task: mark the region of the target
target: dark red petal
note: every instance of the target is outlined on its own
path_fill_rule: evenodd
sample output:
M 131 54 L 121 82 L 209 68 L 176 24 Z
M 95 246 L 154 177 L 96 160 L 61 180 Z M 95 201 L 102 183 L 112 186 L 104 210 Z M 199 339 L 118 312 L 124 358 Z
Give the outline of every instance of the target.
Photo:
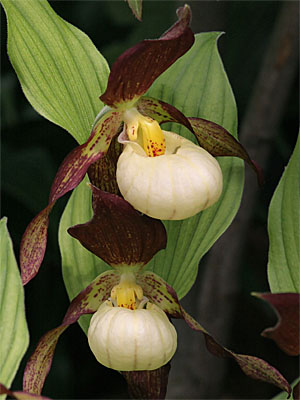
M 112 271 L 107 271 L 100 275 L 86 288 L 74 298 L 69 307 L 62 323 L 59 327 L 53 329 L 42 336 L 34 352 L 27 363 L 24 373 L 23 380 L 23 391 L 40 395 L 44 385 L 45 380 L 50 370 L 56 345 L 60 336 L 67 328 L 71 324 L 76 322 L 81 315 L 94 313 L 99 307 L 109 296 L 112 288 L 119 280 L 119 276 Z
M 254 293 L 254 295 L 268 302 L 277 314 L 278 318 L 278 322 L 274 327 L 266 329 L 262 332 L 262 336 L 267 337 L 274 340 L 281 349 L 288 354 L 294 356 L 300 354 L 300 330 L 299 321 L 300 313 L 299 309 L 300 303 L 300 294 L 296 293 L 279 293 L 275 294 L 269 293 Z
M 179 58 L 188 51 L 194 42 L 194 35 L 189 27 L 191 16 L 191 9 L 186 5 L 177 10 L 178 20 L 161 38 L 152 40 L 145 40 L 124 52 L 116 61 L 113 65 L 109 76 L 107 88 L 105 92 L 100 98 L 104 103 L 115 108 L 122 103 L 131 101 L 138 98 L 145 93 L 155 80 L 159 76 Z
M 252 160 L 250 158 L 246 150 L 232 135 L 221 126 L 211 121 L 199 118 L 187 117 L 192 126 L 199 145 L 202 147 L 215 157 L 220 156 L 232 156 L 241 158 L 253 168 L 257 175 L 258 182 L 262 187 L 264 180 L 262 169 Z
M 118 140 L 118 134 L 113 139 L 107 152 L 105 156 L 101 158 L 90 166 L 88 169 L 88 175 L 91 183 L 95 186 L 104 191 L 115 194 L 120 195 L 120 193 L 116 178 L 117 162 L 119 157 L 123 150 L 123 146 Z
M 142 266 L 149 262 L 155 254 L 166 246 L 166 234 L 165 229 L 161 221 L 149 217 L 141 214 L 137 211 L 126 201 L 120 197 L 103 191 L 91 185 L 93 193 L 93 206 L 94 216 L 89 222 L 77 225 L 68 229 L 68 232 L 74 237 L 80 241 L 83 246 L 112 266 L 124 264 L 129 265 L 138 265 Z
M 190 122 L 183 113 L 173 106 L 165 102 L 148 97 L 144 96 L 139 99 L 136 106 L 139 112 L 150 117 L 155 120 L 160 124 L 167 122 L 175 122 L 180 124 L 184 126 L 188 129 L 193 133 L 194 133 L 193 129 Z
M 95 125 L 91 133 L 89 140 L 84 144 L 75 148 L 64 160 L 57 173 L 51 188 L 48 206 L 35 217 L 28 226 L 22 238 L 20 250 L 20 260 L 22 280 L 24 285 L 30 281 L 38 272 L 44 256 L 47 243 L 47 235 L 49 218 L 49 214 L 56 201 L 66 193 L 76 187 L 82 180 L 90 165 L 105 155 L 112 139 L 117 132 L 121 123 L 122 113 L 111 110 L 100 119 Z
M 146 371 L 131 371 L 121 372 L 127 381 L 128 385 L 128 391 L 131 398 L 136 399 L 165 399 L 167 389 L 169 370 L 170 372 L 170 363 L 169 363 L 156 370 Z
M 205 338 L 207 348 L 213 355 L 225 358 L 229 357 L 235 360 L 245 374 L 254 379 L 261 380 L 274 385 L 286 391 L 290 394 L 291 390 L 290 386 L 284 377 L 273 367 L 265 361 L 253 356 L 238 354 L 222 346 L 196 321 L 181 307 L 175 291 L 164 280 L 153 273 L 146 271 L 138 278 L 138 282 L 142 285 L 144 293 L 149 299 L 160 307 L 169 315 L 175 318 L 183 318 L 190 327 L 194 330 L 202 333 Z

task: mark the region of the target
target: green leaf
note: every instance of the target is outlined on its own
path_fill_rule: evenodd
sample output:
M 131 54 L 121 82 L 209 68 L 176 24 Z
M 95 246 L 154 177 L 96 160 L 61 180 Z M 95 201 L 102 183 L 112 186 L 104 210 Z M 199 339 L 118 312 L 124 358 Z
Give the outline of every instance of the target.
M 105 60 L 85 34 L 75 27 L 63 20 L 55 13 L 46 0 L 1 0 L 7 16 L 8 26 L 8 53 L 12 64 L 17 74 L 25 95 L 33 107 L 46 118 L 67 130 L 80 143 L 85 142 L 89 135 L 92 124 L 102 104 L 98 97 L 105 90 L 109 70 Z
M 142 20 L 142 0 L 127 0 L 128 2 L 128 4 L 136 18 L 140 21 Z
M 0 222 L 0 382 L 7 387 L 9 387 L 16 373 L 22 358 L 28 346 L 29 340 L 29 335 L 26 323 L 24 301 L 24 294 L 20 276 L 13 250 L 11 239 L 6 226 L 7 218 L 2 218 Z
M 295 292 L 300 293 L 300 279 L 299 275 L 300 255 L 300 243 L 299 239 L 300 235 L 300 134 L 292 156 L 284 172 L 271 201 L 269 209 L 268 228 L 270 244 L 269 250 L 268 279 L 272 293 L 289 292 Z
M 94 278 L 111 267 L 92 253 L 84 248 L 77 240 L 67 233 L 67 229 L 72 226 L 80 223 L 84 223 L 88 221 L 92 218 L 92 194 L 90 189 L 87 184 L 88 180 L 86 177 L 77 188 L 73 192 L 64 211 L 63 215 L 60 222 L 59 231 L 59 242 L 62 260 L 63 279 L 70 299 L 72 299 L 84 288 L 89 285 Z M 86 333 L 89 325 L 90 316 L 81 316 L 79 322 L 81 326 Z
M 198 117 L 212 121 L 222 126 L 236 137 L 237 131 L 237 113 L 234 97 L 223 67 L 217 48 L 217 40 L 221 34 L 213 32 L 196 35 L 196 41 L 191 49 L 156 80 L 148 92 L 149 96 L 169 103 L 177 108 L 188 117 Z M 230 224 L 236 213 L 240 204 L 243 187 L 243 162 L 236 158 L 223 158 L 218 160 L 222 168 L 224 188 L 221 198 L 215 205 L 191 218 L 181 221 L 164 221 L 168 239 L 166 251 L 160 252 L 149 265 L 148 268 L 164 278 L 176 291 L 180 299 L 188 292 L 195 280 L 200 260 Z M 195 142 L 193 135 L 185 128 L 173 123 L 163 128 L 178 133 Z

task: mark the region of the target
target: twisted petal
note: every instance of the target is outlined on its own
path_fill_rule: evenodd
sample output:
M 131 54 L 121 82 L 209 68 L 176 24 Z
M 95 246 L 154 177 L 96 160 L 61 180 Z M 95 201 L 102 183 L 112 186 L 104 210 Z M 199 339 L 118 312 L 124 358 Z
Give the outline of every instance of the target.
M 136 106 L 139 112 L 150 117 L 154 119 L 161 124 L 165 122 L 175 122 L 180 124 L 184 126 L 188 129 L 193 133 L 194 133 L 191 123 L 188 119 L 183 113 L 173 106 L 167 103 L 147 96 L 142 96 L 138 101 Z
M 61 325 L 45 334 L 40 340 L 34 352 L 30 358 L 26 366 L 23 378 L 23 390 L 26 392 L 40 395 L 44 385 L 45 380 L 50 370 L 57 342 L 60 336 L 67 328 L 71 324 L 77 321 L 81 315 L 94 313 L 105 300 L 109 297 L 111 289 L 119 280 L 119 276 L 112 271 L 107 271 L 100 275 L 86 288 L 74 298 L 69 307 Z
M 273 367 L 263 360 L 253 356 L 238 354 L 222 346 L 196 321 L 182 308 L 178 300 L 176 293 L 173 288 L 168 285 L 163 279 L 151 272 L 145 272 L 138 278 L 138 283 L 143 287 L 144 295 L 161 308 L 173 318 L 183 318 L 190 327 L 194 330 L 202 333 L 205 338 L 207 349 L 215 356 L 226 358 L 231 358 L 235 360 L 245 374 L 254 379 L 261 380 L 274 385 L 291 394 L 291 390 L 290 386 L 284 377 Z
M 145 93 L 159 75 L 160 75 L 167 69 L 179 58 L 188 51 L 194 42 L 194 35 L 189 27 L 191 16 L 191 9 L 186 5 L 177 10 L 178 20 L 169 30 L 158 39 L 150 40 L 144 40 L 133 47 L 127 50 L 117 59 L 113 65 L 110 73 L 106 90 L 100 98 L 104 103 L 110 106 L 116 107 L 125 102 L 132 102 Z
M 250 165 L 256 173 L 259 184 L 262 186 L 264 179 L 262 170 L 249 156 L 245 149 L 230 133 L 221 126 L 211 121 L 200 118 L 189 117 L 188 119 L 193 129 L 195 135 L 200 146 L 202 147 L 214 156 L 229 156 L 238 157 L 242 159 Z
M 142 215 L 137 211 L 126 201 L 120 197 L 113 194 L 104 192 L 94 186 L 91 185 L 93 196 L 93 209 L 94 213 L 93 217 L 89 222 L 69 228 L 68 232 L 74 237 L 80 241 L 83 246 L 112 266 L 124 265 L 142 266 L 149 262 L 157 252 L 166 247 L 166 234 L 165 229 L 161 221 Z
M 300 355 L 300 337 L 299 316 L 300 294 L 296 293 L 254 293 L 255 296 L 264 300 L 269 303 L 276 313 L 278 317 L 278 322 L 274 327 L 265 329 L 262 333 L 263 336 L 273 339 L 283 351 L 292 356 Z
M 89 139 L 86 143 L 75 148 L 65 159 L 59 169 L 53 182 L 50 194 L 48 206 L 35 217 L 28 226 L 22 238 L 20 252 L 20 260 L 22 281 L 24 285 L 30 281 L 37 273 L 40 267 L 46 249 L 49 214 L 56 201 L 67 192 L 75 188 L 82 180 L 90 165 L 105 155 L 109 147 L 111 140 L 116 133 L 121 123 L 122 113 L 112 110 L 104 115 L 94 126 Z

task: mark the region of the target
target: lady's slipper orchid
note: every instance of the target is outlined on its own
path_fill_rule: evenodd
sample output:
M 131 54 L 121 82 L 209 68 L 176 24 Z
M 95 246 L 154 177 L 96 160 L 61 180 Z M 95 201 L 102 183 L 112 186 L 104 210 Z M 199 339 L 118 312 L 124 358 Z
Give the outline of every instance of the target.
M 23 388 L 25 392 L 40 395 L 47 375 L 50 369 L 56 344 L 60 336 L 70 324 L 76 322 L 81 315 L 95 313 L 91 321 L 88 337 L 91 347 L 98 360 L 105 365 L 121 370 L 129 385 L 132 396 L 136 398 L 165 398 L 169 368 L 168 363 L 176 348 L 176 332 L 167 317 L 184 319 L 193 330 L 200 332 L 204 335 L 208 350 L 213 354 L 220 357 L 229 357 L 235 360 L 244 372 L 251 377 L 271 383 L 290 393 L 290 386 L 281 374 L 266 362 L 256 357 L 234 353 L 217 343 L 215 339 L 181 307 L 175 292 L 162 278 L 149 271 L 142 271 L 142 267 L 161 249 L 166 246 L 166 232 L 161 221 L 142 215 L 121 197 L 104 192 L 91 185 L 93 193 L 93 204 L 94 216 L 89 222 L 69 228 L 69 233 L 80 241 L 82 245 L 111 265 L 113 269 L 105 272 L 100 275 L 72 301 L 61 325 L 45 334 L 39 342 L 35 351 L 29 360 L 24 373 Z M 150 303 L 149 309 L 143 309 L 143 302 Z M 161 354 L 152 347 L 157 346 Z M 150 318 L 152 326 L 142 324 L 149 324 Z
M 210 206 L 218 200 L 222 191 L 222 172 L 217 160 L 205 150 L 186 139 L 172 132 L 162 131 L 158 125 L 154 130 L 160 130 L 163 138 L 153 144 L 144 144 L 144 148 L 136 141 L 118 138 L 126 146 L 118 160 L 116 177 L 120 191 L 124 198 L 138 210 L 151 217 L 166 220 L 178 220 L 190 217 Z M 148 146 L 152 153 L 162 151 L 154 156 L 147 156 Z M 157 143 L 161 144 L 161 148 L 158 148 Z
M 105 156 L 115 135 L 120 132 L 123 122 L 130 141 L 136 137 L 139 143 L 138 125 L 142 128 L 142 147 L 154 164 L 160 163 L 159 158 L 167 156 L 153 157 L 165 152 L 164 136 L 159 125 L 165 122 L 177 122 L 189 129 L 196 137 L 200 145 L 213 156 L 234 156 L 242 158 L 256 169 L 255 165 L 250 159 L 247 153 L 234 137 L 223 128 L 213 122 L 198 118 L 187 118 L 178 109 L 164 102 L 144 96 L 154 80 L 190 49 L 194 41 L 194 35 L 189 27 L 191 15 L 190 7 L 186 5 L 177 10 L 178 20 L 169 30 L 158 39 L 154 40 L 145 40 L 124 52 L 113 65 L 110 73 L 106 90 L 100 98 L 106 105 L 96 118 L 88 141 L 74 149 L 65 159 L 59 169 L 53 183 L 50 194 L 49 203 L 32 221 L 27 228 L 22 239 L 20 253 L 21 272 L 23 284 L 28 283 L 37 273 L 43 259 L 46 247 L 49 215 L 56 201 L 67 192 L 75 188 L 81 181 L 92 164 Z M 173 194 L 169 193 L 165 197 L 155 201 L 167 210 L 163 215 L 157 212 L 149 214 L 159 218 L 185 218 L 190 216 L 216 201 L 221 191 L 221 179 L 219 170 L 216 162 L 209 162 L 216 167 L 212 178 L 197 179 L 190 182 L 193 187 L 197 181 L 197 188 L 193 194 L 193 201 L 189 198 L 191 191 L 187 196 L 180 195 L 181 199 L 186 198 L 183 207 L 177 198 L 178 191 L 186 191 L 186 186 L 182 187 L 175 181 L 176 189 Z M 147 203 L 142 208 L 137 205 L 143 201 L 143 196 L 136 205 L 136 199 L 128 199 L 145 213 L 148 209 Z M 197 165 L 198 175 L 207 175 L 206 171 L 201 173 Z M 118 176 L 126 175 L 126 171 L 119 171 Z M 139 191 L 144 197 L 147 189 Z M 180 217 L 178 209 L 185 210 Z M 120 188 L 124 184 L 119 178 Z M 214 189 L 211 194 L 211 188 L 215 185 Z M 145 123 L 143 117 L 150 123 Z M 187 174 L 193 174 L 188 169 Z M 166 184 L 161 180 L 162 185 Z

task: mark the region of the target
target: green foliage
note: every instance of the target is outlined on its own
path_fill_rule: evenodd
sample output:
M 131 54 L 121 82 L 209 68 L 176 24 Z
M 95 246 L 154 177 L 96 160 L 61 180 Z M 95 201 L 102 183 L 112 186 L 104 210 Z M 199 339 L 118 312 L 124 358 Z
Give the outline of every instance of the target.
M 270 243 L 269 252 L 268 276 L 270 287 L 272 292 L 296 292 L 300 293 L 299 267 L 300 263 L 300 243 L 299 239 L 300 235 L 300 137 L 299 135 L 295 149 L 287 167 L 284 172 L 271 201 L 269 211 L 268 227 Z
M 80 144 L 87 140 L 93 122 L 102 105 L 98 97 L 104 90 L 109 70 L 105 60 L 87 36 L 78 29 L 57 16 L 46 0 L 33 0 L 19 1 L 1 0 L 7 16 L 8 26 L 8 51 L 11 62 L 17 74 L 23 90 L 28 100 L 37 111 L 46 118 L 67 130 Z
M 20 276 L 14 254 L 11 240 L 6 226 L 7 218 L 2 218 L 0 222 L 0 382 L 6 386 L 9 387 L 16 373 L 22 358 L 28 346 L 29 340 L 29 335 L 26 323 L 24 301 L 24 294 Z

